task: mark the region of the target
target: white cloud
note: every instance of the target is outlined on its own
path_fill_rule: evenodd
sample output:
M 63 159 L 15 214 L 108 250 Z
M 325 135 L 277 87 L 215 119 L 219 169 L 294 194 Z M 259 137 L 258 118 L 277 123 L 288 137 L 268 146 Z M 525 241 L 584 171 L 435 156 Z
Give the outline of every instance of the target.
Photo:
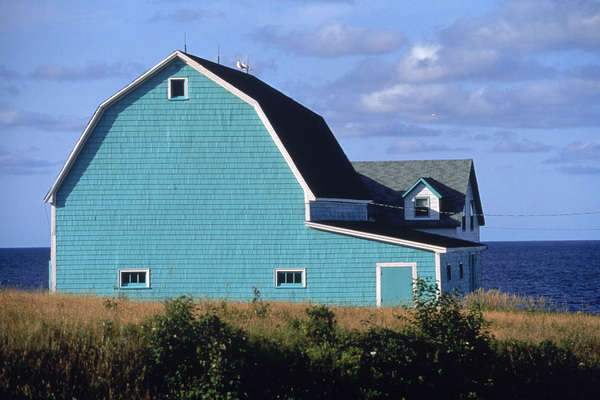
M 85 119 L 66 116 L 59 116 L 27 111 L 16 108 L 0 107 L 0 128 L 6 129 L 11 128 L 32 128 L 44 131 L 81 131 L 85 125 Z
M 38 159 L 25 154 L 11 154 L 0 148 L 0 175 L 27 175 L 45 173 L 51 172 L 55 170 L 57 166 L 62 163 L 58 161 L 50 161 Z
M 372 121 L 346 121 L 340 124 L 332 124 L 331 126 L 333 131 L 337 137 L 356 137 L 360 136 L 365 137 L 372 136 L 405 137 L 409 136 L 424 137 L 430 137 L 442 135 L 442 131 L 423 127 L 418 125 L 408 124 L 402 122 L 394 119 L 390 119 L 380 120 L 379 119 Z
M 524 52 L 551 50 L 570 48 L 577 48 L 587 50 L 592 50 L 600 48 L 600 1 L 573 1 L 551 0 L 547 1 L 527 0 L 503 2 L 501 8 L 497 12 L 478 18 L 462 19 L 440 33 L 440 38 L 446 44 L 471 48 L 488 48 Z
M 31 73 L 31 77 L 36 79 L 60 81 L 73 81 L 92 80 L 107 79 L 117 77 L 133 78 L 144 71 L 144 67 L 138 63 L 122 63 L 118 62 L 110 64 L 99 62 L 89 62 L 85 65 L 81 66 L 44 65 L 38 67 Z
M 498 142 L 492 149 L 493 151 L 498 152 L 521 153 L 528 153 L 545 152 L 549 151 L 553 147 L 540 142 L 527 139 L 523 139 L 519 140 L 510 138 L 506 138 Z
M 438 142 L 433 144 L 431 143 L 427 143 L 421 140 L 402 140 L 396 142 L 390 146 L 387 150 L 388 153 L 412 153 L 423 152 L 446 151 L 458 151 L 465 150 L 465 148 L 459 147 L 451 147 L 445 144 L 441 144 Z
M 211 11 L 207 10 L 189 9 L 180 9 L 168 12 L 160 11 L 153 14 L 148 20 L 150 22 L 164 22 L 187 23 L 194 22 L 220 15 L 221 14 Z
M 373 31 L 360 27 L 338 24 L 329 24 L 322 26 L 311 32 L 302 32 L 296 31 L 284 32 L 281 27 L 272 25 L 263 27 L 255 34 L 256 38 L 268 44 L 275 45 L 284 49 L 300 54 L 325 57 L 331 57 L 361 54 L 376 54 L 387 53 L 399 49 L 404 43 L 403 37 L 394 32 L 386 30 Z
M 567 174 L 578 175 L 596 175 L 600 174 L 600 167 L 584 166 L 562 166 L 556 169 L 559 171 Z

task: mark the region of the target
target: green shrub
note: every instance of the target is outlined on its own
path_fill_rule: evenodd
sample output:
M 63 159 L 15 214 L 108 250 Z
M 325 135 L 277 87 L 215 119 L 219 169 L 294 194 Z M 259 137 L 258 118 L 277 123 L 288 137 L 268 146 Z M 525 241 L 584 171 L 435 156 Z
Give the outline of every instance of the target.
M 178 399 L 226 399 L 243 397 L 243 389 L 241 385 L 241 375 L 246 357 L 247 342 L 243 334 L 224 323 L 215 314 L 205 314 L 196 319 L 193 314 L 193 301 L 186 296 L 165 302 L 165 314 L 156 316 L 149 326 L 146 338 L 146 356 L 152 385 L 161 382 L 155 389 L 159 393 L 167 393 Z

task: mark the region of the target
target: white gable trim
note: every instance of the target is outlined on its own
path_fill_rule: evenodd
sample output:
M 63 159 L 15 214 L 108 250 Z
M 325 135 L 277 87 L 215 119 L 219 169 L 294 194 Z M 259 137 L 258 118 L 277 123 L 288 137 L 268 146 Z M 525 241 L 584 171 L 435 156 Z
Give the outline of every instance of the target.
M 309 219 L 308 201 L 314 201 L 316 198 L 300 173 L 293 160 L 285 148 L 279 137 L 257 101 L 207 69 L 180 51 L 176 50 L 160 62 L 122 89 L 108 99 L 101 103 L 91 118 L 52 186 L 44 198 L 44 202 L 55 203 L 55 198 L 56 192 L 69 172 L 88 138 L 91 133 L 107 108 L 151 77 L 155 73 L 163 68 L 174 59 L 178 57 L 191 67 L 195 69 L 199 72 L 253 107 L 291 170 L 294 176 L 304 191 L 306 207 L 306 219 Z
M 448 249 L 444 247 L 431 245 L 426 244 L 392 237 L 364 232 L 351 229 L 330 226 L 308 221 L 305 221 L 306 226 L 317 229 L 342 234 L 362 238 L 400 245 L 425 250 L 432 251 L 438 253 L 445 253 Z

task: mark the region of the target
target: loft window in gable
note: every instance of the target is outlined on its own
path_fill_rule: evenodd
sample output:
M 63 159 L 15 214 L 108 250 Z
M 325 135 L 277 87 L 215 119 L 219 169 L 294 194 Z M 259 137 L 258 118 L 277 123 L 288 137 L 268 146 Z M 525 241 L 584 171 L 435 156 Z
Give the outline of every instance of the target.
M 168 81 L 168 98 L 171 100 L 183 100 L 188 98 L 188 78 L 170 78 Z

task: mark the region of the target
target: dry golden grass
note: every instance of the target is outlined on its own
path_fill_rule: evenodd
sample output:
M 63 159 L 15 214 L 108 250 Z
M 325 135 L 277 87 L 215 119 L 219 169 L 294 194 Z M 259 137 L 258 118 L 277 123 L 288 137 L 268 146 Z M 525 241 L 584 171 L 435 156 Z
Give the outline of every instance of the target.
M 73 327 L 81 326 L 94 327 L 106 320 L 115 320 L 122 324 L 138 323 L 164 310 L 162 302 L 136 301 L 117 298 L 104 298 L 93 296 L 50 294 L 46 292 L 30 292 L 15 290 L 0 290 L 0 328 L 7 332 L 28 332 L 37 331 L 45 324 Z M 534 344 L 546 340 L 570 345 L 575 348 L 583 346 L 594 353 L 600 355 L 600 316 L 594 315 L 539 311 L 531 311 L 535 307 L 522 307 L 526 305 L 542 304 L 533 299 L 525 299 L 490 291 L 476 294 L 482 304 L 488 304 L 483 316 L 488 323 L 487 330 L 499 340 L 515 339 Z M 259 301 L 255 303 L 212 300 L 204 300 L 197 303 L 196 311 L 200 313 L 213 312 L 226 321 L 251 333 L 274 335 L 282 332 L 291 320 L 306 318 L 306 310 L 311 304 L 299 303 Z M 331 306 L 340 327 L 347 330 L 364 330 L 376 326 L 395 329 L 400 328 L 406 321 L 398 317 L 405 313 L 404 309 L 386 308 Z M 519 310 L 509 309 L 517 303 Z M 496 307 L 490 306 L 495 301 Z M 530 311 L 519 311 L 525 308 Z
M 86 324 L 95 323 L 104 319 L 111 319 L 117 314 L 118 318 L 123 322 L 139 323 L 146 318 L 163 310 L 163 304 L 159 302 L 139 302 L 110 298 L 103 298 L 95 296 L 59 294 L 53 294 L 43 291 L 22 291 L 9 289 L 0 291 L 0 315 L 2 319 L 16 321 L 32 317 L 42 319 L 51 322 Z M 117 310 L 107 305 L 107 301 L 117 305 Z

